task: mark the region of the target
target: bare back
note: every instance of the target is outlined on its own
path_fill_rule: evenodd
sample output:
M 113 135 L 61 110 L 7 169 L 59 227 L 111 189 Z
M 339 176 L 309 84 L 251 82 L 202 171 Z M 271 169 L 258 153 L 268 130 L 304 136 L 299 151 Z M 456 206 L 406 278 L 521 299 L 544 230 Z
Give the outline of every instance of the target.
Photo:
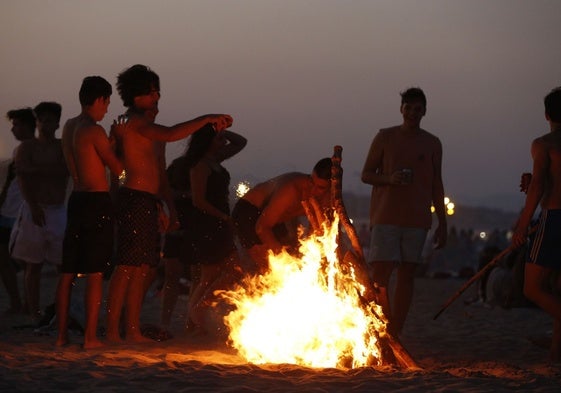
M 533 147 L 534 151 L 535 165 L 542 167 L 540 172 L 544 175 L 543 184 L 543 194 L 540 204 L 543 209 L 561 209 L 561 132 L 551 132 L 536 140 Z M 534 174 L 532 181 L 539 181 L 542 179 L 536 179 Z
M 32 202 L 45 205 L 59 205 L 64 203 L 66 196 L 66 192 L 68 181 L 68 173 L 61 145 L 61 140 L 56 138 L 51 140 L 46 140 L 33 139 L 22 142 L 17 151 L 16 158 L 16 172 L 18 176 L 23 194 L 28 203 Z
M 296 172 L 284 174 L 259 184 L 252 189 L 243 198 L 263 211 L 265 216 L 269 216 L 275 223 L 284 222 L 305 214 L 303 207 L 301 202 L 310 196 L 311 183 L 309 175 Z
M 76 191 L 93 192 L 109 190 L 109 183 L 105 167 L 108 166 L 118 175 L 122 169 L 122 165 L 118 161 L 111 148 L 109 140 L 103 128 L 97 124 L 88 116 L 80 115 L 67 121 L 63 129 L 62 138 L 62 144 L 65 158 L 74 183 L 73 189 Z

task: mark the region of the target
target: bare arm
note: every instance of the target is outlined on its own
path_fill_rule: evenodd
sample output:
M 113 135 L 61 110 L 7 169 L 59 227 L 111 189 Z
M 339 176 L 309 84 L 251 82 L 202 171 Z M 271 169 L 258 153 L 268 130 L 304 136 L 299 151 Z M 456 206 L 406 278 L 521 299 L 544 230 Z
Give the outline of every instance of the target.
M 122 172 L 124 168 L 123 164 L 117 157 L 114 150 L 114 146 L 108 138 L 106 134 L 104 129 L 98 125 L 94 125 L 95 129 L 93 131 L 93 136 L 94 146 L 97 153 L 104 165 L 107 166 L 113 175 L 118 177 Z
M 531 148 L 531 152 L 533 159 L 533 168 L 531 180 L 528 189 L 525 204 L 515 228 L 512 239 L 512 243 L 516 246 L 522 245 L 526 240 L 530 223 L 537 207 L 543 195 L 550 161 L 545 143 L 539 138 L 533 141 Z
M 432 190 L 432 200 L 438 220 L 438 225 L 435 231 L 433 241 L 435 248 L 439 249 L 445 246 L 447 239 L 447 222 L 444 201 L 444 189 L 442 177 L 442 146 L 439 140 L 438 144 L 438 148 L 433 157 L 433 164 L 434 174 Z
M 247 143 L 247 139 L 239 134 L 229 130 L 225 130 L 221 132 L 223 132 L 225 137 L 228 142 L 228 144 L 220 151 L 218 160 L 221 162 L 235 155 L 241 151 L 245 147 Z
M 362 172 L 361 177 L 362 182 L 368 184 L 375 186 L 386 185 L 395 185 L 402 184 L 403 176 L 402 171 L 396 171 L 390 174 L 382 173 L 382 163 L 383 153 L 384 137 L 380 131 L 374 138 L 371 144 Z
M 39 226 L 43 226 L 45 222 L 44 219 L 44 214 L 37 200 L 35 192 L 33 190 L 33 178 L 32 174 L 36 173 L 30 168 L 34 168 L 30 161 L 30 156 L 32 147 L 30 144 L 23 142 L 18 148 L 15 157 L 15 165 L 17 178 L 23 198 L 29 206 L 34 222 Z
M 295 187 L 291 185 L 285 185 L 274 193 L 256 223 L 255 228 L 256 233 L 264 245 L 269 249 L 276 253 L 280 252 L 282 247 L 276 238 L 273 232 L 273 227 L 278 224 L 284 221 L 283 216 L 285 212 L 293 209 L 295 204 L 300 203 L 300 196 Z
M 136 127 L 137 132 L 147 138 L 155 141 L 170 142 L 176 141 L 184 138 L 194 133 L 208 123 L 212 123 L 217 131 L 221 131 L 231 126 L 233 121 L 230 115 L 215 114 L 211 114 L 198 117 L 194 119 L 174 125 L 170 127 L 157 124 L 152 122 L 148 122 L 143 118 L 130 118 L 131 126 Z

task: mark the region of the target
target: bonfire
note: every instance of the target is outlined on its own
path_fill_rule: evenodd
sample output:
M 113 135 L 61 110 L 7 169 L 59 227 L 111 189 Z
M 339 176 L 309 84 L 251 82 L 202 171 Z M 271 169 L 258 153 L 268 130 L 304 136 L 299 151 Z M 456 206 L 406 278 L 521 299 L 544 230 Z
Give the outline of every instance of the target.
M 331 367 L 345 369 L 370 366 L 398 365 L 407 368 L 417 368 L 415 363 L 399 342 L 387 330 L 387 321 L 380 306 L 376 303 L 374 287 L 370 281 L 358 237 L 342 202 L 341 192 L 342 170 L 340 165 L 342 149 L 337 145 L 332 160 L 332 210 L 323 211 L 315 200 L 302 201 L 310 224 L 308 230 L 301 229 L 299 237 L 300 245 L 298 255 L 292 255 L 285 251 L 278 254 L 269 253 L 269 270 L 263 275 L 245 277 L 237 287 L 221 294 L 234 309 L 223 318 L 229 332 L 228 342 L 247 361 L 254 364 L 295 364 L 310 367 L 326 368 Z M 344 250 L 342 239 L 343 231 L 350 241 L 350 249 Z

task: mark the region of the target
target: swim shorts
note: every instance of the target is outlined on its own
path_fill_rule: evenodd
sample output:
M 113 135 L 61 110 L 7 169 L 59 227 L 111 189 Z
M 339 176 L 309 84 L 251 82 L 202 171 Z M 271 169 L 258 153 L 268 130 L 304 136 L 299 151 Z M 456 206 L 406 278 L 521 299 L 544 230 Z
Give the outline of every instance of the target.
M 44 212 L 45 220 L 45 225 L 41 226 L 36 225 L 33 221 L 32 215 L 28 205 L 25 201 L 21 207 L 20 212 L 17 218 L 11 233 L 10 244 L 10 253 L 12 258 L 29 263 L 37 263 L 48 262 L 56 265 L 60 265 L 62 261 L 62 246 L 66 224 L 66 207 L 63 205 L 45 205 L 41 206 Z
M 554 209 L 552 210 L 542 210 L 539 215 L 538 228 L 534 235 L 530 236 L 529 253 L 528 262 L 536 264 L 540 266 L 556 270 L 561 269 L 561 209 Z
M 67 224 L 63 246 L 63 253 L 61 271 L 65 273 L 91 273 L 106 272 L 110 268 L 113 251 L 114 227 L 114 212 L 112 200 L 108 192 L 73 192 L 69 197 L 67 212 Z
M 160 256 L 160 242 L 161 236 L 159 232 L 159 210 L 158 208 L 159 200 L 154 194 L 125 187 L 121 187 L 118 192 L 117 205 L 117 247 L 116 264 L 120 265 L 135 266 L 140 266 L 145 263 L 151 267 L 158 267 Z
M 371 230 L 370 249 L 368 257 L 368 262 L 379 261 L 388 261 L 422 263 L 422 254 L 428 230 L 423 228 L 409 228 L 392 225 L 374 225 Z
M 232 212 L 232 218 L 234 223 L 234 227 L 237 235 L 243 248 L 248 249 L 256 245 L 263 244 L 255 231 L 255 225 L 262 212 L 261 210 L 246 200 L 241 198 L 236 203 Z M 288 231 L 284 222 L 273 226 L 273 232 L 276 238 L 284 244 L 288 243 L 287 239 L 288 235 Z

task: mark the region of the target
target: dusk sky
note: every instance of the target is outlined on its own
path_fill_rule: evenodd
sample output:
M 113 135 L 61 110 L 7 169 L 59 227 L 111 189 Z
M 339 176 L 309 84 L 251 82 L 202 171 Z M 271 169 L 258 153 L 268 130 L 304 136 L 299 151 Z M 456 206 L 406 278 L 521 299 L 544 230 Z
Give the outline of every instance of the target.
M 561 1 L 555 0 L 225 0 L 2 0 L 0 19 L 1 82 L 0 109 L 3 115 L 10 109 L 34 105 L 44 100 L 57 101 L 63 105 L 62 123 L 79 113 L 78 88 L 86 75 L 101 75 L 115 86 L 117 73 L 136 63 L 146 64 L 160 75 L 162 95 L 158 123 L 170 125 L 207 113 L 228 113 L 234 117 L 234 129 L 248 138 L 248 147 L 225 164 L 235 182 L 245 178 L 252 183 L 289 171 L 309 171 L 319 158 L 332 155 L 333 145 L 343 145 L 344 190 L 367 194 L 370 188 L 360 182 L 360 173 L 371 141 L 378 129 L 401 123 L 399 92 L 413 85 L 424 89 L 428 99 L 428 112 L 421 126 L 441 139 L 444 148 L 443 171 L 446 194 L 459 204 L 483 204 L 487 206 L 511 208 L 504 198 L 510 195 L 522 205 L 524 200 L 517 190 L 521 172 L 531 170 L 530 143 L 536 137 L 549 131 L 544 117 L 543 96 L 561 82 Z M 3 121 L 4 133 L 0 141 L 0 157 L 8 158 L 15 146 L 7 119 Z M 115 88 L 110 109 L 102 124 L 107 128 L 124 109 Z M 185 140 L 168 145 L 168 162 L 180 154 L 185 146 Z

